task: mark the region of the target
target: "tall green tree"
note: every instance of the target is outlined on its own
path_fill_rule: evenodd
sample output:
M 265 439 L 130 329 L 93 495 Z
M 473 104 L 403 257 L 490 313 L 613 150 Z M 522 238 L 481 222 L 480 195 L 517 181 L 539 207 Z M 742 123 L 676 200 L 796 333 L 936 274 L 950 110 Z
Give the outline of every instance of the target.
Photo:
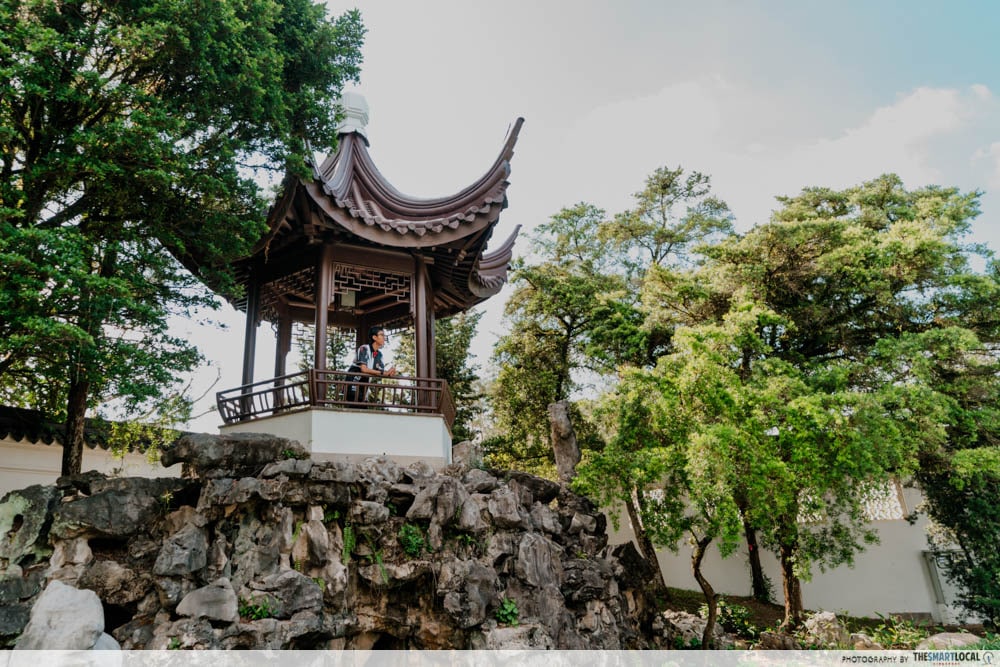
M 155 400 L 170 388 L 173 374 L 192 368 L 200 358 L 189 343 L 170 336 L 164 325 L 167 314 L 214 304 L 214 299 L 181 268 L 181 263 L 225 290 L 232 289 L 226 264 L 246 252 L 262 232 L 265 202 L 253 176 L 260 170 L 305 172 L 308 145 L 332 145 L 335 140 L 335 99 L 345 82 L 358 79 L 363 28 L 357 11 L 329 20 L 323 7 L 306 0 L 152 0 L 145 2 L 99 2 L 84 0 L 0 0 L 0 251 L 4 258 L 0 304 L 0 380 L 6 400 L 47 408 L 66 421 L 63 473 L 79 472 L 85 414 L 109 395 L 119 396 L 127 407 Z
M 609 256 L 598 239 L 598 229 L 605 216 L 604 211 L 584 202 L 562 210 L 538 228 L 532 239 L 532 248 L 540 259 L 537 263 L 517 263 L 512 281 L 514 289 L 504 309 L 512 330 L 499 340 L 494 350 L 493 361 L 499 370 L 490 392 L 490 404 L 496 429 L 502 435 L 486 440 L 486 453 L 494 465 L 517 466 L 538 470 L 546 468 L 552 461 L 548 404 L 569 398 L 578 385 L 574 372 L 596 368 L 587 352 L 589 337 L 607 303 L 623 290 L 624 282 L 620 276 L 608 271 Z M 576 410 L 578 439 L 586 439 L 589 431 Z
M 951 391 L 917 371 L 952 348 L 968 358 L 986 353 L 982 342 L 996 339 L 996 314 L 982 305 L 996 298 L 995 276 L 971 269 L 969 252 L 985 252 L 961 242 L 978 210 L 978 194 L 934 186 L 908 192 L 896 176 L 886 176 L 844 191 L 809 188 L 796 197 L 784 198 L 772 222 L 707 248 L 704 261 L 690 268 L 652 266 L 644 285 L 643 304 L 650 320 L 700 342 L 680 357 L 668 354 L 651 374 L 662 382 L 664 374 L 701 378 L 687 387 L 668 382 L 655 400 L 681 406 L 691 422 L 681 438 L 731 433 L 729 465 L 735 474 L 732 489 L 740 517 L 782 561 L 787 623 L 796 624 L 803 614 L 799 579 L 808 577 L 813 564 L 831 566 L 849 560 L 872 537 L 863 520 L 864 493 L 891 475 L 905 475 L 931 452 L 946 452 L 960 422 L 954 407 L 961 391 Z
M 627 264 L 634 274 L 641 276 L 650 266 L 677 266 L 690 264 L 700 246 L 724 238 L 733 233 L 733 216 L 727 204 L 711 192 L 711 177 L 696 171 L 686 173 L 682 167 L 674 168 L 660 167 L 647 177 L 644 189 L 633 194 L 634 207 L 615 216 L 613 221 L 602 225 L 602 233 L 616 248 L 625 253 Z

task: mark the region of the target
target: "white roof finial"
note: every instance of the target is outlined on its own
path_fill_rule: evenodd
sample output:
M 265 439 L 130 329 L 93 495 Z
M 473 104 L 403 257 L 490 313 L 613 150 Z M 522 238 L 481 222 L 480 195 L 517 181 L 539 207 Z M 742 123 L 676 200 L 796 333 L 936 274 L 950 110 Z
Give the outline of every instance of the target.
M 366 128 L 369 117 L 369 108 L 364 96 L 355 92 L 344 92 L 340 98 L 339 103 L 344 113 L 344 119 L 337 129 L 338 133 L 345 134 L 356 132 L 367 139 Z

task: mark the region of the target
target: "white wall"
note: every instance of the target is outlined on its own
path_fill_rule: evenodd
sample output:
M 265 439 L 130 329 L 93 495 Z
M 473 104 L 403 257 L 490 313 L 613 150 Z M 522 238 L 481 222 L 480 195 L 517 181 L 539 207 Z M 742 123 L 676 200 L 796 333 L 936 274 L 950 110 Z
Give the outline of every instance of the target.
M 0 439 L 0 497 L 10 491 L 38 484 L 53 484 L 60 475 L 62 451 L 62 446 L 58 444 L 49 445 L 4 439 Z M 99 448 L 91 449 L 84 447 L 81 467 L 83 471 L 95 470 L 110 475 L 148 477 L 172 477 L 181 475 L 181 464 L 166 468 L 157 463 L 151 465 L 143 454 L 126 454 L 124 458 L 114 457 L 109 451 Z
M 319 460 L 332 458 L 355 459 L 385 455 L 400 463 L 423 460 L 436 469 L 451 463 L 451 437 L 441 415 L 393 413 L 381 411 L 309 409 L 220 427 L 221 433 L 251 432 L 268 433 L 297 441 L 310 451 L 313 458 Z

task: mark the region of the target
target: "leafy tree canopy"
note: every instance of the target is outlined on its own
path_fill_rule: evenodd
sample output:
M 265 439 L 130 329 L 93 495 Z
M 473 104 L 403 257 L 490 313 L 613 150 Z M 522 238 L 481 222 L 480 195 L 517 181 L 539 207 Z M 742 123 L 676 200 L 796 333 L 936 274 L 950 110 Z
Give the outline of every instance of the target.
M 106 2 L 62 0 L 0 0 L 0 251 L 3 255 L 0 308 L 0 385 L 6 401 L 48 408 L 68 421 L 64 472 L 78 471 L 84 412 L 109 396 L 122 397 L 128 405 L 157 398 L 170 385 L 173 373 L 191 369 L 200 359 L 189 343 L 171 337 L 164 326 L 166 314 L 214 304 L 213 298 L 178 265 L 177 260 L 223 290 L 233 289 L 226 263 L 246 253 L 262 232 L 264 201 L 254 171 L 291 169 L 302 174 L 309 155 L 306 144 L 333 145 L 336 97 L 345 82 L 358 79 L 363 28 L 357 11 L 329 20 L 323 7 L 306 0 L 257 0 Z

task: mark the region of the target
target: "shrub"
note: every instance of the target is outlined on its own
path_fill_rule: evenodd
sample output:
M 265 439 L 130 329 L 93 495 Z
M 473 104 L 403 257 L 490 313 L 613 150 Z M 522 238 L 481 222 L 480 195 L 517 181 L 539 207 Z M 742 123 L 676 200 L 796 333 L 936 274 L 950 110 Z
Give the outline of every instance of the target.
M 751 611 L 747 607 L 731 602 L 727 602 L 724 598 L 720 598 L 717 605 L 718 609 L 718 624 L 728 633 L 747 639 L 757 639 L 761 631 L 753 624 Z M 702 604 L 699 610 L 699 616 L 708 619 L 708 604 Z
M 512 626 L 518 626 L 519 610 L 515 600 L 504 597 L 495 612 L 495 618 L 499 623 Z
M 404 524 L 400 529 L 398 535 L 398 539 L 405 553 L 411 557 L 417 557 L 421 555 L 427 545 L 422 530 L 417 526 L 410 524 Z

